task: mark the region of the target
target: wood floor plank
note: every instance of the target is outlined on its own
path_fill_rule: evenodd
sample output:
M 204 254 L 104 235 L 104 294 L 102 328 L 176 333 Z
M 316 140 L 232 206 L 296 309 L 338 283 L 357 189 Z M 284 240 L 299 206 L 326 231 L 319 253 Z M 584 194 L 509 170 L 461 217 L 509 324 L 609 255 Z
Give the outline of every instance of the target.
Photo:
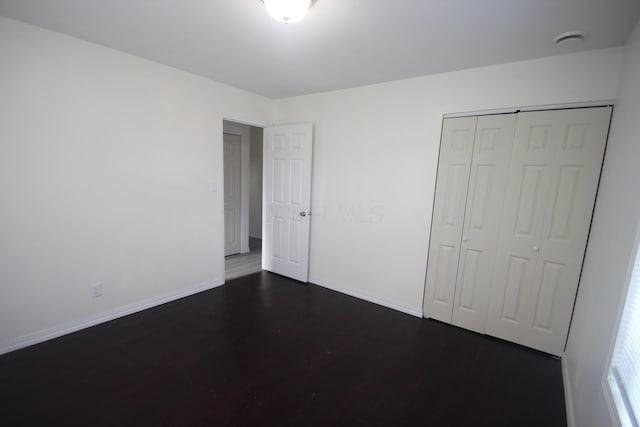
M 313 285 L 307 285 L 263 271 L 228 282 L 224 286 L 15 352 L 0 356 L 0 396 L 3 425 L 105 425 L 326 426 L 520 426 L 566 426 L 560 362 L 542 353 L 426 319 L 419 319 Z

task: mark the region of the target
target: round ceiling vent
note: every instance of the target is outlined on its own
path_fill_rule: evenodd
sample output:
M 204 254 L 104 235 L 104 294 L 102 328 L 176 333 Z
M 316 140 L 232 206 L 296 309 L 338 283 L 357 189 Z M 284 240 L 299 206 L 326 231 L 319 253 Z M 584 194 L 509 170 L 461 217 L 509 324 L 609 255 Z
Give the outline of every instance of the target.
M 579 31 L 570 31 L 560 34 L 555 37 L 554 41 L 556 45 L 560 45 L 569 42 L 580 42 L 584 40 L 586 36 L 585 32 Z

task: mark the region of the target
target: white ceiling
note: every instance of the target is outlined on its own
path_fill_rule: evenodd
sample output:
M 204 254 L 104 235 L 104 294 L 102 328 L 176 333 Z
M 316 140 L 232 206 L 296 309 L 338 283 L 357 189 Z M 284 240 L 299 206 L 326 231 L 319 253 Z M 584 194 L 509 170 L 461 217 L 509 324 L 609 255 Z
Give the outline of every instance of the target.
M 623 45 L 640 16 L 640 0 L 318 0 L 306 18 L 298 24 L 284 25 L 268 16 L 260 0 L 0 0 L 0 14 L 140 56 L 272 98 L 279 98 L 344 88 L 423 75 L 599 48 Z M 553 40 L 556 35 L 571 30 L 581 30 L 587 33 L 585 43 L 556 47 Z

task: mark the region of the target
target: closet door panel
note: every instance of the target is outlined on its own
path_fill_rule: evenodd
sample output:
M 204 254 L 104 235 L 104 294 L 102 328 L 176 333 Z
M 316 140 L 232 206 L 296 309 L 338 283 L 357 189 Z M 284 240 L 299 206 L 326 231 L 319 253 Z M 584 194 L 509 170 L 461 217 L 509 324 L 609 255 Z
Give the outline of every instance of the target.
M 527 315 L 532 325 L 527 331 L 526 339 L 539 349 L 554 354 L 561 354 L 564 350 L 580 276 L 604 154 L 611 113 L 610 107 L 584 109 L 565 110 L 558 114 L 556 126 L 561 129 L 560 138 L 553 159 L 553 171 L 544 224 L 541 236 L 533 290 L 534 296 Z
M 609 107 L 520 113 L 516 133 L 514 151 L 505 204 L 505 210 L 487 327 L 489 334 L 560 356 L 563 352 L 581 270 L 606 141 L 611 111 Z M 514 280 L 513 267 L 515 259 L 527 264 L 522 280 Z M 519 282 L 517 293 L 513 288 Z
M 550 162 L 554 137 L 552 124 L 545 121 L 535 121 L 527 120 L 527 113 L 519 113 L 504 205 L 503 218 L 500 231 L 493 285 L 487 322 L 487 332 L 492 335 L 517 342 L 519 335 L 529 321 L 527 303 L 531 300 L 537 259 L 537 254 L 533 248 L 537 247 L 539 238 L 544 224 L 545 206 L 551 182 L 551 167 Z
M 493 276 L 503 205 L 512 150 L 516 118 L 516 114 L 506 114 L 479 117 L 477 124 L 462 237 L 460 258 L 455 289 L 452 323 L 465 328 L 479 332 L 484 332 Z
M 451 323 L 453 302 L 460 251 L 460 244 L 464 220 L 464 216 L 477 118 L 472 116 L 462 118 L 450 118 L 443 120 L 443 126 L 431 231 L 424 302 L 424 316 Z

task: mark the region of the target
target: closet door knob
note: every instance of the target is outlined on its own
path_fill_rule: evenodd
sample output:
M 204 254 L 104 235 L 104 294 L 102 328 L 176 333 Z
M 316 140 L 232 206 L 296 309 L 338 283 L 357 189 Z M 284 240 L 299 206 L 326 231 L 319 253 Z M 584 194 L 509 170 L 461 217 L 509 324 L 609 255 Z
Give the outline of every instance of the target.
M 467 242 L 468 240 L 469 239 L 465 236 L 463 236 L 462 239 L 463 242 Z
M 533 248 L 532 248 L 534 252 L 539 252 L 540 248 L 537 246 L 533 246 Z

